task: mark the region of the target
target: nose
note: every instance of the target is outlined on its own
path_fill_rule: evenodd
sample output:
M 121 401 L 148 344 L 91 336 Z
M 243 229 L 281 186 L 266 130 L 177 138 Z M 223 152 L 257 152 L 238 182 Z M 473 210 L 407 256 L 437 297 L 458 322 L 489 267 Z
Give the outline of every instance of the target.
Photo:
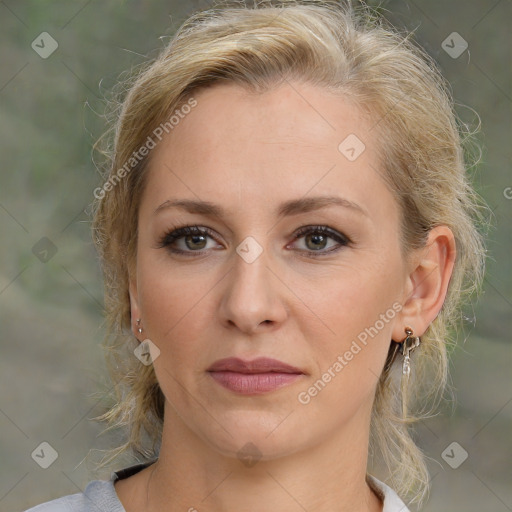
M 276 275 L 276 271 L 269 267 L 269 261 L 264 250 L 258 258 L 250 263 L 235 252 L 233 267 L 226 277 L 220 308 L 221 322 L 228 327 L 235 327 L 247 334 L 251 334 L 267 330 L 273 330 L 283 323 L 287 316 L 284 293 L 286 288 Z

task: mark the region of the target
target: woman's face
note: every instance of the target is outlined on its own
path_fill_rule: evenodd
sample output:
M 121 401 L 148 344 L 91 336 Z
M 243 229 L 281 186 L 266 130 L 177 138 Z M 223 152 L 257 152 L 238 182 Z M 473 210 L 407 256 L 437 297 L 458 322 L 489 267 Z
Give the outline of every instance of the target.
M 252 94 L 234 84 L 216 86 L 196 94 L 197 104 L 153 150 L 148 179 L 139 210 L 137 262 L 130 289 L 133 319 L 142 318 L 143 338 L 148 338 L 161 350 L 153 365 L 166 402 L 166 420 L 183 433 L 192 434 L 220 453 L 235 457 L 244 446 L 256 446 L 259 456 L 270 459 L 303 450 L 351 432 L 366 437 L 376 385 L 392 339 L 402 340 L 404 327 L 399 309 L 410 292 L 408 269 L 399 249 L 399 207 L 381 178 L 374 121 L 364 117 L 355 105 L 318 87 L 293 82 L 262 94 Z M 296 369 L 284 368 L 274 361 L 237 366 L 237 361 L 219 362 L 229 357 L 251 362 L 258 358 L 271 358 Z M 202 232 L 174 233 L 183 226 L 197 226 Z

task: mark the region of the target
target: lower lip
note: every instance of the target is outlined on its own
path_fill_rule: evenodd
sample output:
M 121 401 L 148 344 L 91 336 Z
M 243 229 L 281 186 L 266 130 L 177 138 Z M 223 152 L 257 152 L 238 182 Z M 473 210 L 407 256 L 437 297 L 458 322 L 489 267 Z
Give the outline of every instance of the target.
M 224 387 L 240 394 L 257 394 L 264 393 L 276 390 L 292 383 L 302 376 L 300 374 L 296 374 L 272 372 L 267 373 L 251 374 L 238 373 L 229 371 L 220 371 L 216 372 L 209 372 L 214 380 Z

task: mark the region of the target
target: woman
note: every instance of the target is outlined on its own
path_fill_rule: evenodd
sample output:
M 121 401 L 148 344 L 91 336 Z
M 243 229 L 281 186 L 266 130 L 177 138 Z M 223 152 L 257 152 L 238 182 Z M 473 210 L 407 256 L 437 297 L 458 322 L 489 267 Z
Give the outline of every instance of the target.
M 407 431 L 414 418 L 408 407 L 439 395 L 446 381 L 448 330 L 455 324 L 462 297 L 480 285 L 483 268 L 483 244 L 475 226 L 478 203 L 465 175 L 463 152 L 450 97 L 433 63 L 414 45 L 361 10 L 356 11 L 333 2 L 268 2 L 253 8 L 227 4 L 192 16 L 153 63 L 141 71 L 127 94 L 117 120 L 112 161 L 104 185 L 94 191 L 97 201 L 93 232 L 104 270 L 110 346 L 115 349 L 112 370 L 119 402 L 104 418 L 128 428 L 127 448 L 143 456 L 145 462 L 114 473 L 110 481 L 92 481 L 84 492 L 42 504 L 31 511 L 175 511 L 288 510 L 374 512 L 407 511 L 405 502 L 421 504 L 427 492 L 428 477 L 422 455 Z M 369 452 L 388 464 L 390 487 L 368 472 Z

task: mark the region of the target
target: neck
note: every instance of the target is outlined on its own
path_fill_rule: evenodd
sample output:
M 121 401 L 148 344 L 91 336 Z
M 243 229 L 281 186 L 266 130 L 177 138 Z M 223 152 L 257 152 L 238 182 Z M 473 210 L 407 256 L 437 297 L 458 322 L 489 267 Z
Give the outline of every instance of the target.
M 146 486 L 147 510 L 175 512 L 181 511 L 198 512 L 205 510 L 216 512 L 231 510 L 243 510 L 247 512 L 276 509 L 285 512 L 294 512 L 301 509 L 322 512 L 382 512 L 382 504 L 366 482 L 366 471 L 368 444 L 368 430 L 362 432 L 358 421 L 347 425 L 343 431 L 316 445 L 283 457 L 271 460 L 259 460 L 252 463 L 221 455 L 186 427 L 170 406 L 166 405 L 165 420 L 159 459 L 149 470 Z

